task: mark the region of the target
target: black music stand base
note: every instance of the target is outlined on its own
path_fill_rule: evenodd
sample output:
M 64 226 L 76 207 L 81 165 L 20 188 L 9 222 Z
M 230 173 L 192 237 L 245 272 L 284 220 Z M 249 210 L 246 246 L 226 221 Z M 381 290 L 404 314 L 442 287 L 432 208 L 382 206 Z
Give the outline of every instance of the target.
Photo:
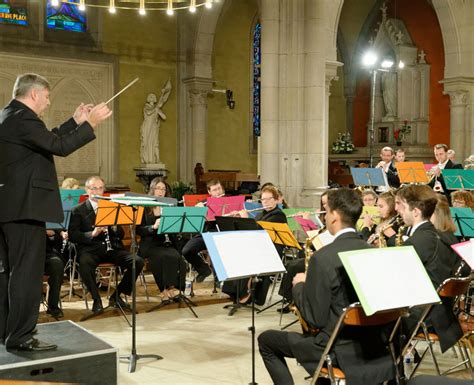
M 115 294 L 114 292 L 115 300 L 115 305 L 109 305 L 103 308 L 103 311 L 96 313 L 92 313 L 85 316 L 80 319 L 80 321 L 85 321 L 91 319 L 95 317 L 103 314 L 108 311 L 116 311 L 116 310 L 120 311 L 122 315 L 127 322 L 130 327 L 132 327 L 132 323 L 129 320 L 124 310 L 120 305 L 118 301 L 119 297 L 119 294 L 117 289 L 116 289 L 115 290 Z M 116 282 L 116 287 L 117 288 L 117 284 Z
M 157 355 L 153 354 L 139 355 L 132 351 L 131 355 L 121 356 L 119 357 L 121 361 L 127 360 L 129 363 L 128 372 L 131 373 L 135 372 L 136 368 L 136 364 L 138 360 L 143 359 L 161 360 L 164 357 Z
M 166 303 L 163 302 L 147 310 L 147 313 L 164 307 L 172 304 L 173 303 L 178 303 L 180 309 L 182 304 L 183 304 L 192 312 L 195 317 L 195 318 L 199 318 L 193 308 L 198 306 L 197 304 L 188 298 L 180 291 L 176 296 L 172 298 L 170 302 L 166 302 Z
M 255 339 L 256 335 L 255 322 L 255 288 L 257 283 L 259 279 L 256 276 L 251 278 L 251 298 L 252 320 L 252 324 L 248 329 L 251 333 L 252 360 L 252 379 L 249 385 L 259 385 L 255 380 Z

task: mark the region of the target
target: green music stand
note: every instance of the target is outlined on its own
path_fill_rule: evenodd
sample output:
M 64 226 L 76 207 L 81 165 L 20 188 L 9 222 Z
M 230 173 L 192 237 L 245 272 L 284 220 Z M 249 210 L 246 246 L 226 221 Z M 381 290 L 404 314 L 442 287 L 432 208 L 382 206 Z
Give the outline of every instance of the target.
M 474 215 L 473 211 L 469 208 L 458 208 L 450 207 L 451 215 L 456 225 L 457 229 L 454 235 L 463 237 L 464 238 L 474 238 Z
M 474 190 L 474 170 L 450 169 L 445 169 L 441 171 L 447 189 L 452 190 L 461 190 L 459 189 L 468 190 Z

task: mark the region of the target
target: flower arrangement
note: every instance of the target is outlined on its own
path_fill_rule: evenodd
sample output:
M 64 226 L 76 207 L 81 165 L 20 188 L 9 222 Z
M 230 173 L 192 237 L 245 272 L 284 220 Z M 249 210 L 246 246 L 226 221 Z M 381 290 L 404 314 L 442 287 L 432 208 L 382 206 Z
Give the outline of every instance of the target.
M 338 138 L 332 145 L 332 151 L 333 153 L 342 154 L 347 154 L 352 153 L 355 151 L 355 147 L 353 143 L 349 133 L 347 132 L 345 133 L 338 133 Z
M 405 120 L 403 125 L 398 129 L 394 130 L 394 139 L 395 139 L 397 143 L 402 142 L 402 141 L 405 137 L 407 135 L 411 133 L 411 126 L 409 125 L 407 120 Z

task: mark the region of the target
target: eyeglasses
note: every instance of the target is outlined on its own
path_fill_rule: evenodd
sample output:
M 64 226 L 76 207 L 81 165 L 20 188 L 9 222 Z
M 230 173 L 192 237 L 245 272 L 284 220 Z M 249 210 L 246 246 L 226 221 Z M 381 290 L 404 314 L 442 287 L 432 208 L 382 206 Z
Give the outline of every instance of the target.
M 465 205 L 466 203 L 465 201 L 461 200 L 454 200 L 453 202 L 453 206 L 454 204 L 461 205 Z
M 104 190 L 105 188 L 105 186 L 102 186 L 98 187 L 88 187 L 86 188 L 92 191 L 97 191 Z
M 155 190 L 162 191 L 166 191 L 166 187 L 162 188 L 164 187 L 155 187 L 154 190 L 157 191 Z
M 268 198 L 262 198 L 259 200 L 263 201 L 267 201 L 275 199 L 276 198 L 270 197 L 266 197 Z

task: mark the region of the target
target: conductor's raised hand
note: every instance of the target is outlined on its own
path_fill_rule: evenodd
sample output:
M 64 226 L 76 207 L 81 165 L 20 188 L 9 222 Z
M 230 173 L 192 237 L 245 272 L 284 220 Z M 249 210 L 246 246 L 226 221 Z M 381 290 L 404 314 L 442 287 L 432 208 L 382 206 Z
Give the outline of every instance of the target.
M 79 125 L 86 121 L 93 106 L 92 104 L 87 104 L 81 103 L 76 109 L 73 115 L 75 122 Z
M 100 103 L 91 109 L 87 118 L 88 123 L 94 128 L 96 127 L 102 122 L 108 118 L 112 115 L 112 111 L 109 109 L 105 103 Z

